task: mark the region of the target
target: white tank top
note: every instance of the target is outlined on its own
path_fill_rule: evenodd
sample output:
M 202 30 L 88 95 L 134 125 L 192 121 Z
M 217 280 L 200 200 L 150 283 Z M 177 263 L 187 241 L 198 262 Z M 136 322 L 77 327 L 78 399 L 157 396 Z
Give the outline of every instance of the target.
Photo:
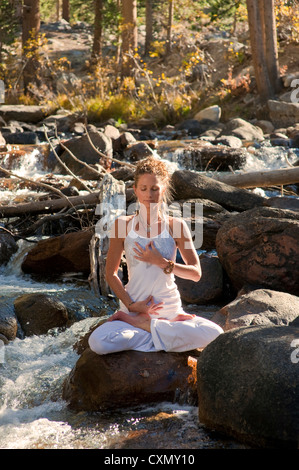
M 159 267 L 139 260 L 135 258 L 135 253 L 133 250 L 137 241 L 143 248 L 152 240 L 157 250 L 167 259 L 175 261 L 176 255 L 176 245 L 175 241 L 167 229 L 167 225 L 165 219 L 163 222 L 164 228 L 158 236 L 148 237 L 144 237 L 138 234 L 134 229 L 136 221 L 136 216 L 134 216 L 130 229 L 124 241 L 124 246 L 128 271 L 129 282 L 126 284 L 125 288 L 133 301 L 139 301 L 144 300 L 150 295 L 152 295 L 155 303 L 163 301 L 164 303 L 158 315 L 152 315 L 153 318 L 164 317 L 162 318 L 172 319 L 180 313 L 185 313 L 182 308 L 180 295 L 175 280 L 174 274 L 165 274 L 163 270 Z M 120 309 L 128 313 L 128 311 L 124 304 L 120 301 Z

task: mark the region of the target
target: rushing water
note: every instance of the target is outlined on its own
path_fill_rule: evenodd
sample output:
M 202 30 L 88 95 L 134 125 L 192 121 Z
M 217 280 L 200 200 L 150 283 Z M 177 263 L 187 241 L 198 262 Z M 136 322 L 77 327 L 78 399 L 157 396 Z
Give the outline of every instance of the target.
M 72 345 L 98 321 L 97 312 L 101 307 L 104 314 L 113 310 L 114 305 L 106 299 L 99 299 L 94 297 L 87 283 L 64 279 L 54 284 L 37 282 L 22 273 L 20 267 L 23 258 L 30 245 L 28 242 L 20 242 L 18 251 L 9 264 L 0 270 L 0 307 L 2 312 L 13 310 L 13 300 L 24 293 L 43 292 L 53 295 L 64 301 L 76 320 L 71 326 L 65 329 L 55 329 L 44 335 L 23 338 L 21 334 L 7 345 L 0 344 L 0 449 L 202 449 L 245 448 L 241 444 L 209 431 L 198 421 L 197 408 L 187 404 L 169 403 L 101 413 L 73 412 L 61 398 L 62 384 L 79 358 Z M 262 148 L 252 159 L 248 159 L 247 170 L 253 170 L 285 166 L 285 149 L 271 148 L 266 151 Z M 32 152 L 27 160 L 27 167 L 20 170 L 22 175 L 30 176 L 30 172 L 37 170 L 37 152 Z M 291 155 L 287 153 L 292 162 L 298 158 L 297 151 Z M 1 198 L 14 198 L 15 194 L 3 193 Z

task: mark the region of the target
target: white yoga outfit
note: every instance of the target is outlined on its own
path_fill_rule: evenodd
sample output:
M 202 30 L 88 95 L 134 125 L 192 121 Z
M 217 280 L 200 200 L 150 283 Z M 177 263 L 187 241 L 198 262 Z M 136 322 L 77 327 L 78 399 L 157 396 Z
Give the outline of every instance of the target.
M 98 354 L 105 354 L 128 350 L 133 350 L 147 352 L 153 352 L 163 350 L 169 352 L 181 352 L 204 347 L 224 331 L 221 327 L 207 319 L 197 316 L 185 321 L 172 321 L 178 314 L 185 313 L 182 307 L 180 295 L 175 280 L 174 273 L 167 274 L 159 267 L 136 259 L 133 249 L 136 241 L 144 248 L 152 240 L 155 246 L 164 258 L 175 261 L 177 248 L 175 241 L 167 229 L 167 224 L 164 220 L 164 229 L 155 237 L 142 237 L 134 230 L 136 215 L 130 223 L 131 227 L 124 243 L 128 272 L 129 282 L 124 286 L 133 301 L 141 301 L 152 295 L 155 303 L 164 302 L 158 315 L 151 314 L 151 333 L 122 321 L 117 320 L 104 323 L 92 332 L 89 338 L 89 347 Z M 137 315 L 128 310 L 121 301 L 119 309 L 132 315 Z

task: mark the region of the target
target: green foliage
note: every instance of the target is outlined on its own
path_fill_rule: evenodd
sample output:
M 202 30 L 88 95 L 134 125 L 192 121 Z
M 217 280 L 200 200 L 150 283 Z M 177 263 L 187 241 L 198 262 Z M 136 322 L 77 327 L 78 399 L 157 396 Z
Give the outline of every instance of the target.
M 242 3 L 243 4 L 247 3 L 243 0 L 211 0 L 210 3 L 210 15 L 212 20 L 220 19 L 222 18 L 226 18 L 234 15 Z
M 7 45 L 11 44 L 14 40 L 18 30 L 18 23 L 14 6 L 13 6 L 9 0 L 1 0 L 0 7 L 0 57 L 4 44 Z

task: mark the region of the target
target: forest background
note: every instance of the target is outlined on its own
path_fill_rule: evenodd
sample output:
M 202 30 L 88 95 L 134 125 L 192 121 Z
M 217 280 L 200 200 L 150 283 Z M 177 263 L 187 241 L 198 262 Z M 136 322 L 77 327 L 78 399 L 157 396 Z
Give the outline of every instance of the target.
M 265 102 L 281 91 L 281 77 L 287 72 L 296 69 L 299 43 L 299 6 L 297 0 L 209 0 L 161 0 L 0 0 L 0 77 L 5 89 L 5 104 L 37 104 L 45 107 L 51 115 L 60 109 L 85 115 L 88 121 L 102 122 L 112 118 L 117 125 L 126 122 L 145 122 L 155 126 L 173 125 L 192 116 L 205 107 L 217 104 L 221 106 L 223 117 L 227 119 L 236 115 L 247 119 L 254 118 L 258 109 L 262 110 Z M 259 109 L 256 100 L 245 99 L 248 95 L 258 97 Z M 213 55 L 209 47 L 212 43 L 214 48 Z M 85 46 L 80 50 L 83 37 Z

